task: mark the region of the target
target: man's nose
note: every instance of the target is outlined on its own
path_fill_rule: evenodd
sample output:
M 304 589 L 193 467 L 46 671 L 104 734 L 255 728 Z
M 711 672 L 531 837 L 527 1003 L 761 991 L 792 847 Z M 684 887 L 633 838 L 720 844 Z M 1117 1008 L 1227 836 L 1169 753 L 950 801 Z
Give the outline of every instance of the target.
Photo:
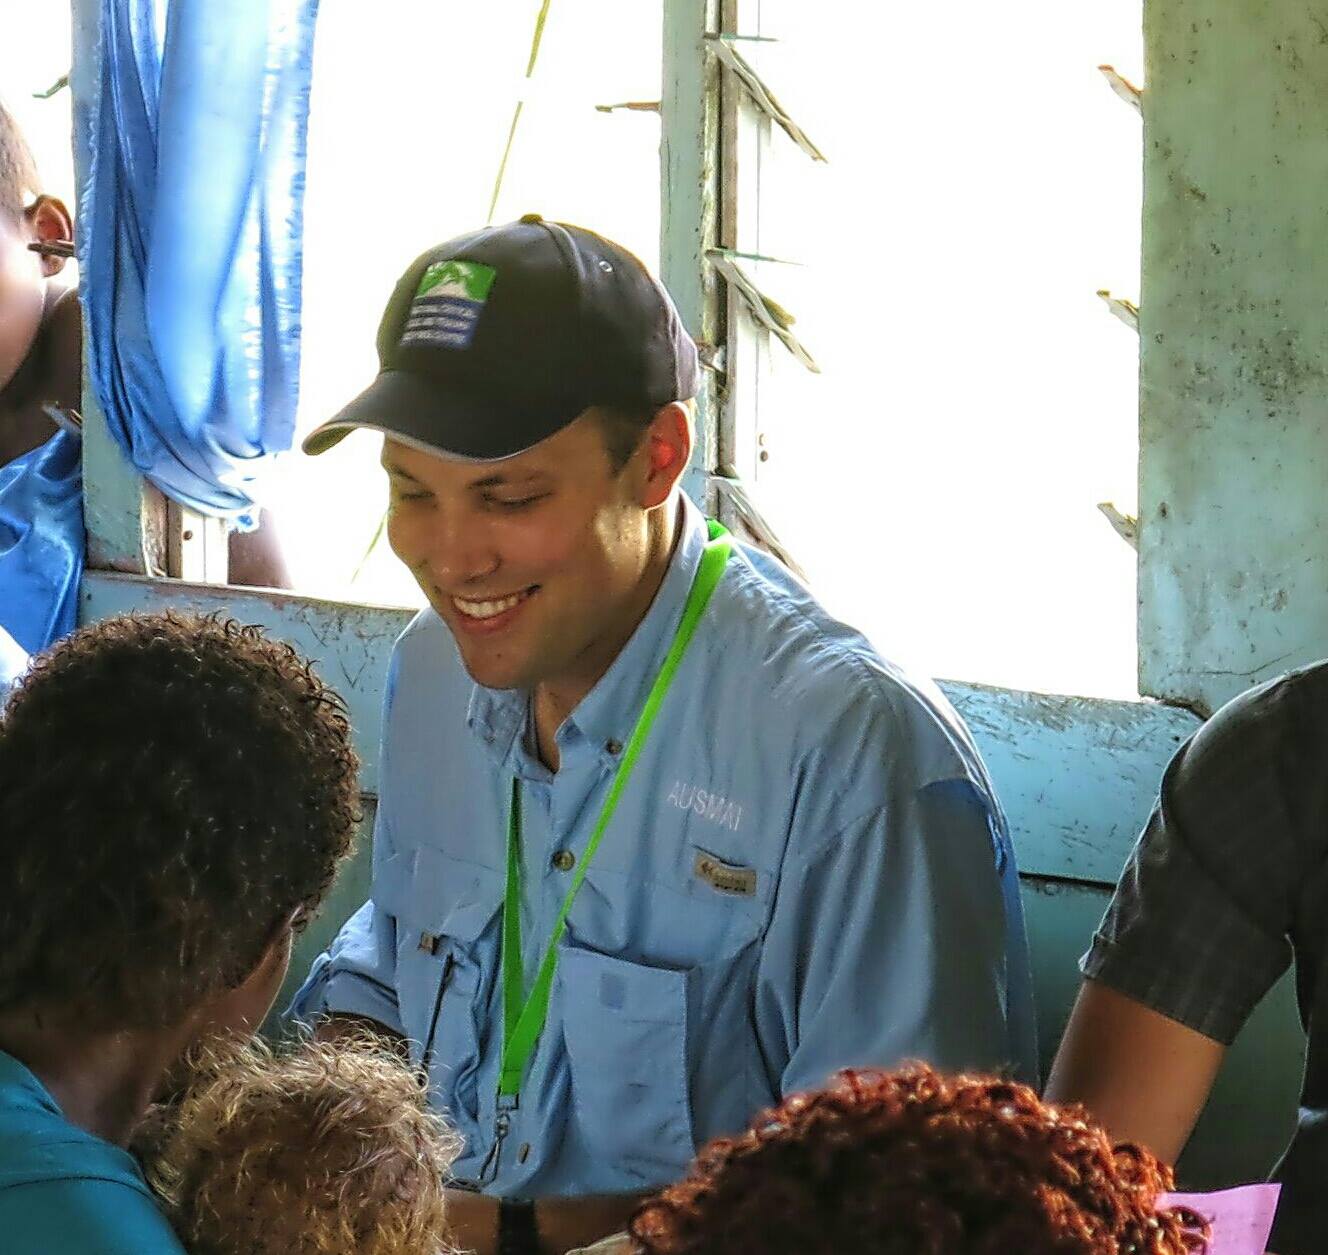
M 493 574 L 500 564 L 498 555 L 487 534 L 487 529 L 472 519 L 439 511 L 429 537 L 424 561 L 435 583 L 444 589 L 458 589 Z

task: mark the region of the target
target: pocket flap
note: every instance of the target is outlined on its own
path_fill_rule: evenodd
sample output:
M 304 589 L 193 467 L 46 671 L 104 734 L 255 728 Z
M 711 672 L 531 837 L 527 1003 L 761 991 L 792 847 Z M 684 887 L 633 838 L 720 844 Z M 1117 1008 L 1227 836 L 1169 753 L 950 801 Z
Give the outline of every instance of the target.
M 472 943 L 482 934 L 502 905 L 505 885 L 497 872 L 485 866 L 457 859 L 431 847 L 417 847 L 395 855 L 381 863 L 374 878 L 373 901 L 414 930 L 450 937 L 464 944 Z
M 652 967 L 565 944 L 559 951 L 558 974 L 565 1002 L 568 1033 L 575 1035 L 585 1029 L 590 1039 L 584 1044 L 591 1049 L 604 1048 L 603 1027 L 606 1023 L 640 1025 L 685 1025 L 687 976 L 685 971 Z

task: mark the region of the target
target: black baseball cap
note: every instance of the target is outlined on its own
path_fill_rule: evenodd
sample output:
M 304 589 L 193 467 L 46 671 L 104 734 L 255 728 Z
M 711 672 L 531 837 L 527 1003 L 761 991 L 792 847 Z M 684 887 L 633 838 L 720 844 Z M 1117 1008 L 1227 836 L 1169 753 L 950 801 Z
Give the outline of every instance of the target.
M 486 228 L 440 245 L 419 257 L 397 283 L 379 328 L 380 373 L 374 383 L 302 442 L 306 453 L 319 454 L 359 426 L 447 455 L 471 460 L 497 460 L 520 453 L 562 429 L 592 405 L 635 410 L 692 398 L 698 387 L 698 354 L 667 293 L 632 253 L 586 229 L 528 215 L 513 223 Z

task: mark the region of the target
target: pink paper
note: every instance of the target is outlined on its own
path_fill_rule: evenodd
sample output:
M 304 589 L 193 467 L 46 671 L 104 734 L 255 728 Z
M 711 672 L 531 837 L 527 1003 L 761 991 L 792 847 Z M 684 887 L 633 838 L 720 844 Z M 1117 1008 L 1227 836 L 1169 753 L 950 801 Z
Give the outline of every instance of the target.
M 1175 1193 L 1159 1195 L 1157 1209 L 1183 1206 L 1206 1218 L 1213 1227 L 1207 1255 L 1264 1255 L 1275 1214 L 1281 1186 L 1277 1184 L 1255 1184 L 1212 1193 Z

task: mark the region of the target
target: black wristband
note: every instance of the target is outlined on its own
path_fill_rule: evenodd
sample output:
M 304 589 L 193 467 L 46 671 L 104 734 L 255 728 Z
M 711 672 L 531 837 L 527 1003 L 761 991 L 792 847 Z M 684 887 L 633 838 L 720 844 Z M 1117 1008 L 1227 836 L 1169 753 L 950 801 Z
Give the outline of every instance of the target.
M 498 1255 L 542 1255 L 534 1204 L 533 1200 L 501 1198 L 499 1204 Z

